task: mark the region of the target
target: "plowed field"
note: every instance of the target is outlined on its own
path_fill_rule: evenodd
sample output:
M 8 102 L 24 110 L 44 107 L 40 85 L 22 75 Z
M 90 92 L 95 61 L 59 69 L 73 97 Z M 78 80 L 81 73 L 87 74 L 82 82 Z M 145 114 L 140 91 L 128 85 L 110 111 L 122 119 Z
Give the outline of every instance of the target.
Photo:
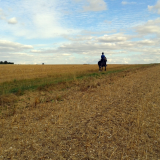
M 17 104 L 19 107 L 12 116 L 5 117 L 1 116 L 0 123 L 0 159 L 18 159 L 20 160 L 43 159 L 64 160 L 62 159 L 79 160 L 90 160 L 94 159 L 101 160 L 128 160 L 132 159 L 147 160 L 156 160 L 160 159 L 160 64 L 146 68 L 144 68 L 131 71 L 122 72 L 110 75 L 92 79 L 88 82 L 75 81 L 75 86 L 72 87 L 64 91 L 56 91 L 52 90 L 40 91 L 21 96 L 21 100 Z M 33 104 L 28 104 L 27 99 L 33 96 L 33 94 L 38 95 Z M 55 94 L 60 98 L 54 98 Z M 41 101 L 42 97 L 45 101 Z M 21 109 L 23 105 L 25 108 Z M 60 97 L 59 95 L 64 95 Z

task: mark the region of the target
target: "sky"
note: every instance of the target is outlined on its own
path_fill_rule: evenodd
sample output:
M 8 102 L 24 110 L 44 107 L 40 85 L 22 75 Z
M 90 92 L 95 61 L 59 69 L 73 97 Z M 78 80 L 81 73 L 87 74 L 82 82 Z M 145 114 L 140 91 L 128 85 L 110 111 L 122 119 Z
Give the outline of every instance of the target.
M 160 0 L 102 0 L 21 0 L 0 0 L 0 61 L 14 62 L 16 64 L 85 64 L 97 64 L 103 51 L 108 60 L 108 64 L 137 64 L 160 63 Z

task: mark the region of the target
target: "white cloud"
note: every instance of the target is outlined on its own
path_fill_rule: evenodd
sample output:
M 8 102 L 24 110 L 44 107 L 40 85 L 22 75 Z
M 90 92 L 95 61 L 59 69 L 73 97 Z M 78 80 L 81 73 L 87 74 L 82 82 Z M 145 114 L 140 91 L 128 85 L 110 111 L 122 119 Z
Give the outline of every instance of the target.
M 6 16 L 1 8 L 0 9 L 0 19 L 5 20 L 6 18 Z
M 98 41 L 103 42 L 109 43 L 118 42 L 125 41 L 129 39 L 129 36 L 124 35 L 120 33 L 119 34 L 109 35 L 105 35 L 96 39 L 98 39 Z
M 98 11 L 107 10 L 107 6 L 104 0 L 87 0 L 89 4 L 90 5 L 84 6 L 83 7 L 84 11 Z
M 61 55 L 67 56 L 70 56 L 72 54 L 67 54 L 65 53 Z
M 14 62 L 15 64 L 19 63 L 17 64 L 31 64 L 35 63 L 38 58 L 36 59 L 37 58 L 33 55 L 21 52 L 19 53 L 7 53 L 7 56 L 6 53 L 0 53 L 0 58 L 2 61 L 6 61 L 5 60 L 9 62 Z
M 152 40 L 148 39 L 144 39 L 146 40 L 139 41 L 138 44 L 138 45 L 142 45 L 147 46 L 156 44 L 156 42 Z
M 118 31 L 114 29 L 112 30 L 106 31 L 102 31 L 98 30 L 100 31 L 95 31 L 83 30 L 79 33 L 82 35 L 90 35 L 88 36 L 93 35 L 102 35 L 112 33 L 112 34 L 117 32 Z
M 154 20 L 150 20 L 146 23 L 142 25 L 140 25 L 136 27 L 135 28 L 136 32 L 138 32 L 138 34 L 143 35 L 153 34 L 160 35 L 160 18 L 158 18 Z
M 124 5 L 125 5 L 129 2 L 124 1 L 120 2 Z
M 35 1 L 29 0 L 22 0 L 24 1 L 16 2 L 13 4 L 13 8 L 15 7 L 18 12 L 15 12 L 15 17 L 11 18 L 8 22 L 10 24 L 16 24 L 18 18 L 18 24 L 13 27 L 10 25 L 6 26 L 3 30 L 9 32 L 14 36 L 19 37 L 24 37 L 28 39 L 40 38 L 42 39 L 53 38 L 58 37 L 63 35 L 72 34 L 79 32 L 80 31 L 73 28 L 71 28 L 67 27 L 67 21 L 63 19 L 63 15 L 58 9 L 57 4 L 58 6 L 57 1 L 43 0 L 33 0 Z
M 35 37 L 40 36 L 44 38 L 50 38 L 58 36 L 63 34 L 67 34 L 71 33 L 71 30 L 70 30 L 66 28 L 61 26 L 58 22 L 56 18 L 56 14 L 44 13 L 39 13 L 41 14 L 34 15 L 33 18 L 33 23 L 36 29 L 36 31 L 34 30 L 35 32 L 30 34 L 30 37 Z M 31 30 L 30 32 L 32 32 Z
M 5 40 L 0 40 L 0 50 L 1 54 L 3 52 L 23 52 L 21 51 L 26 50 L 33 49 L 33 46 L 31 45 L 25 45 L 18 43 L 13 42 Z
M 122 1 L 122 3 L 121 1 L 122 5 L 135 4 L 136 4 L 136 2 L 132 2 Z
M 32 53 L 41 53 L 41 50 L 31 50 Z
M 54 54 L 54 58 L 55 57 L 60 55 L 69 57 L 76 54 L 83 55 L 83 59 L 77 61 L 75 56 L 72 60 L 68 60 L 67 62 L 68 64 L 73 63 L 85 63 L 96 63 L 99 59 L 102 52 L 104 52 L 107 57 L 109 58 L 108 61 L 110 63 L 127 63 L 146 63 L 146 61 L 144 61 L 144 56 L 146 60 L 147 59 L 151 59 L 153 60 L 149 61 L 147 63 L 151 62 L 158 62 L 160 59 L 159 57 L 157 60 L 157 56 L 160 55 L 160 48 L 159 46 L 160 42 L 160 38 L 147 39 L 132 41 L 132 38 L 136 38 L 136 37 L 119 33 L 121 34 L 116 34 L 100 36 L 101 37 L 93 36 L 92 35 L 92 40 L 90 36 L 78 36 L 78 39 L 73 37 L 70 40 L 70 42 L 61 44 L 58 48 L 43 49 L 37 50 L 32 50 L 32 53 L 39 53 L 40 56 L 46 54 Z M 128 58 L 123 58 L 120 55 L 117 59 L 117 56 L 122 54 L 126 54 L 126 56 L 124 57 L 130 57 Z M 136 52 L 136 56 L 132 57 L 131 55 Z M 115 59 L 113 58 L 114 61 L 109 61 L 116 55 Z M 88 58 L 92 55 L 92 59 Z M 86 39 L 91 39 L 91 40 L 86 41 Z M 58 56 L 56 59 L 58 60 Z
M 66 62 L 69 64 L 81 63 L 82 64 L 84 63 L 95 64 L 100 58 L 102 51 L 104 52 L 108 59 L 108 63 L 122 63 L 120 64 L 129 63 L 147 63 L 158 62 L 160 59 L 159 57 L 160 53 L 159 43 L 158 42 L 156 47 L 152 47 L 155 45 L 153 40 L 146 39 L 144 40 L 134 42 L 130 41 L 125 41 L 113 43 L 109 43 L 107 44 L 103 42 L 99 43 L 98 41 L 93 43 L 86 43 L 82 41 L 82 43 L 75 43 L 75 42 L 63 44 L 59 48 L 55 49 L 32 50 L 31 53 L 26 54 L 22 52 L 16 53 L 9 52 L 6 54 L 1 52 L 0 56 L 2 60 L 8 60 L 18 63 L 27 63 L 31 64 L 37 63 L 42 64 L 40 63 L 53 64 L 65 64 Z M 73 53 L 80 54 L 84 56 L 80 58 L 79 58 L 74 55 Z M 136 54 L 136 56 L 132 56 L 131 52 L 138 52 L 142 54 Z M 38 52 L 38 56 L 34 54 L 33 53 L 32 51 L 36 51 L 34 53 Z M 126 54 L 126 56 L 122 58 L 121 54 Z M 61 59 L 63 58 L 60 57 L 65 56 L 66 58 Z M 148 61 L 144 61 L 144 59 L 148 59 Z
M 83 2 L 83 11 L 100 11 L 107 10 L 107 5 L 105 1 L 103 0 L 75 0 L 73 1 L 79 2 Z
M 160 14 L 160 0 L 158 0 L 156 5 L 154 6 L 150 6 L 148 5 L 149 12 L 150 11 L 152 11 L 156 13 Z
M 94 37 L 89 35 L 89 36 L 78 35 L 74 36 L 64 35 L 66 36 L 62 36 L 65 38 L 70 41 L 75 41 L 73 42 L 77 41 L 79 42 L 82 41 L 91 41 Z
M 113 22 L 111 21 L 104 20 L 104 23 L 111 24 Z
M 17 17 L 14 17 L 8 20 L 9 25 L 10 24 L 14 24 L 18 23 L 17 19 L 15 18 Z

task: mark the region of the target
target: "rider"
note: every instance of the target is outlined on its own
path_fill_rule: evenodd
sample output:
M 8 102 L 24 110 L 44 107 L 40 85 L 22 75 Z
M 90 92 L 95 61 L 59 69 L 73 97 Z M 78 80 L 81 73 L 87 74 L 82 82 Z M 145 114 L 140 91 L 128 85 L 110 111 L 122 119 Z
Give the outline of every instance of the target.
M 101 61 L 105 61 L 106 59 L 105 54 L 104 56 L 104 52 L 102 52 L 101 59 Z

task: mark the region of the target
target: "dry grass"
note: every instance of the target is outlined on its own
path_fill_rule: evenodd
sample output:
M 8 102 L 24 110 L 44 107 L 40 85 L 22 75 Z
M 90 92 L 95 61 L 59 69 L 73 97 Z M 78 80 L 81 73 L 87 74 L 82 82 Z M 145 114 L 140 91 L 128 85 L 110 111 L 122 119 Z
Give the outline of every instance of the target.
M 102 74 L 98 72 L 98 66 L 96 65 L 45 65 L 47 66 L 39 65 L 0 65 L 0 70 L 2 71 L 0 77 L 0 105 L 4 105 L 13 102 L 18 99 L 14 96 L 19 96 L 24 94 L 27 91 L 44 90 L 45 90 L 49 87 L 52 86 L 51 90 L 53 90 L 53 86 L 55 91 L 55 88 L 61 89 L 61 87 L 66 88 L 72 85 L 73 80 L 76 84 L 79 79 L 84 79 L 88 77 L 99 76 Z M 103 74 L 109 74 L 113 71 L 121 71 L 125 69 L 141 67 L 141 65 L 110 65 L 107 67 L 107 71 L 102 73 Z M 62 85 L 63 82 L 63 87 Z M 8 103 L 7 101 L 8 98 Z
M 67 76 L 71 74 L 74 75 L 82 72 L 82 73 L 90 71 L 98 71 L 98 65 L 0 65 L 0 83 L 2 83 L 8 81 L 18 80 L 27 79 L 39 78 L 46 77 L 62 77 Z M 127 65 L 108 65 L 107 69 L 123 67 Z M 127 66 L 129 66 L 128 64 Z
M 95 78 L 79 81 L 75 80 L 75 85 L 68 89 L 63 91 L 53 90 L 53 88 L 49 88 L 45 91 L 28 92 L 28 94 L 21 96 L 19 101 L 16 103 L 17 107 L 13 116 L 8 116 L 9 109 L 5 111 L 0 120 L 0 159 L 51 159 L 55 160 L 64 159 L 84 159 L 82 160 L 93 159 L 109 160 L 116 159 L 125 160 L 129 159 L 150 160 L 156 160 L 160 159 L 160 106 L 159 108 L 160 100 L 160 66 L 159 65 L 145 69 L 145 68 L 135 71 L 129 71 L 112 75 Z

